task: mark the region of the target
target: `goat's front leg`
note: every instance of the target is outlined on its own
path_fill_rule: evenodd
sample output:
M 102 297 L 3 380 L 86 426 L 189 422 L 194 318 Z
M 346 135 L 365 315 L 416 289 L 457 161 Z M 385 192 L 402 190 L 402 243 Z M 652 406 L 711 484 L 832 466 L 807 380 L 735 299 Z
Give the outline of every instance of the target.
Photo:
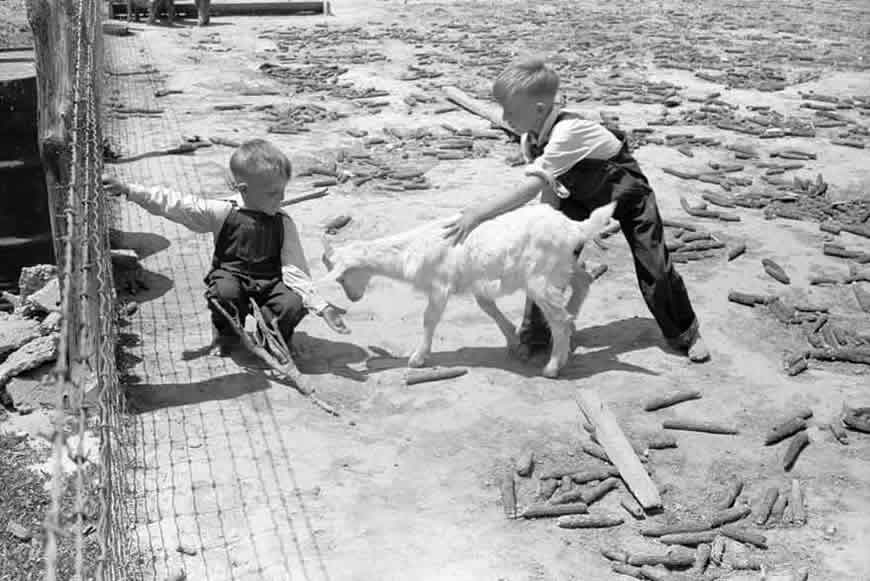
M 448 292 L 435 292 L 429 293 L 429 302 L 425 310 L 423 324 L 424 330 L 422 340 L 418 347 L 410 356 L 408 362 L 408 367 L 421 367 L 425 365 L 426 360 L 430 353 L 435 330 L 443 314 L 448 298 Z
M 493 300 L 482 295 L 475 294 L 475 298 L 478 305 L 484 312 L 492 318 L 506 339 L 507 347 L 510 353 L 515 353 L 519 345 L 515 327 L 500 310 Z

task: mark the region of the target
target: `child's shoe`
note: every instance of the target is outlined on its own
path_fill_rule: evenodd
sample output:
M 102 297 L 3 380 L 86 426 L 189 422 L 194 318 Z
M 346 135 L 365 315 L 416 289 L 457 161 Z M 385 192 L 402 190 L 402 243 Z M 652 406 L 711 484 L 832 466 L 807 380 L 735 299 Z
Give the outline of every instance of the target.
M 707 361 L 711 358 L 710 353 L 702 337 L 698 332 L 688 346 L 687 351 L 688 358 L 693 362 L 698 363 Z

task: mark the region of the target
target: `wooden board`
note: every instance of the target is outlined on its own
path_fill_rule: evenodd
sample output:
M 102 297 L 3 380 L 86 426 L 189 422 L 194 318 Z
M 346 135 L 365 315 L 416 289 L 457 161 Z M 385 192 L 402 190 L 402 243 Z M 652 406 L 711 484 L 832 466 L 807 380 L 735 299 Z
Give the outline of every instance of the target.
M 620 427 L 616 418 L 596 392 L 590 389 L 582 389 L 578 395 L 578 403 L 586 418 L 594 426 L 596 438 L 601 446 L 607 453 L 611 461 L 617 468 L 622 478 L 641 506 L 648 511 L 661 508 L 662 503 L 658 490 L 636 455 L 630 443 Z
M 19 49 L 0 50 L 0 83 L 15 80 L 35 77 L 36 71 L 34 57 L 34 53 L 32 49 L 23 48 Z
M 209 12 L 211 16 L 244 15 L 290 15 L 302 13 L 315 13 L 322 14 L 324 10 L 324 2 L 320 0 L 305 1 L 231 0 L 212 0 Z M 196 8 L 194 2 L 175 2 L 176 15 L 196 16 Z M 111 3 L 111 18 L 118 18 L 127 13 L 127 1 L 120 2 L 116 0 Z M 134 6 L 134 12 L 144 15 L 148 13 L 147 7 Z

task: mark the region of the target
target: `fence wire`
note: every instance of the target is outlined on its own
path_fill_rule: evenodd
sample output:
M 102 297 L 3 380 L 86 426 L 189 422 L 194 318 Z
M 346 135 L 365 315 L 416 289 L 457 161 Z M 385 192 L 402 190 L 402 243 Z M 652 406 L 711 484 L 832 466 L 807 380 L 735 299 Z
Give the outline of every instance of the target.
M 56 367 L 52 378 L 63 397 L 54 419 L 51 501 L 45 520 L 45 580 L 131 581 L 140 577 L 130 533 L 132 523 L 127 475 L 134 431 L 128 428 L 116 364 L 117 311 L 109 239 L 112 207 L 101 191 L 103 149 L 100 122 L 100 89 L 104 79 L 102 65 L 102 0 L 63 0 L 72 21 L 70 67 L 72 94 L 68 126 L 69 178 L 54 193 L 57 230 L 61 249 L 58 257 L 62 318 Z

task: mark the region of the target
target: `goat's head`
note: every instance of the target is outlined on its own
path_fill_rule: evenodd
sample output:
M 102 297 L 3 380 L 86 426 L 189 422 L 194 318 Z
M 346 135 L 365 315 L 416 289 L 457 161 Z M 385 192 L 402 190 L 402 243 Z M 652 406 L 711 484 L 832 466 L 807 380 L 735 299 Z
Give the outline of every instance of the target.
M 338 248 L 333 248 L 329 240 L 325 236 L 323 240 L 324 252 L 321 259 L 329 272 L 324 280 L 333 280 L 338 282 L 342 287 L 348 299 L 353 302 L 361 300 L 371 278 L 371 272 L 363 263 L 360 251 L 362 247 L 358 244 L 351 243 Z

